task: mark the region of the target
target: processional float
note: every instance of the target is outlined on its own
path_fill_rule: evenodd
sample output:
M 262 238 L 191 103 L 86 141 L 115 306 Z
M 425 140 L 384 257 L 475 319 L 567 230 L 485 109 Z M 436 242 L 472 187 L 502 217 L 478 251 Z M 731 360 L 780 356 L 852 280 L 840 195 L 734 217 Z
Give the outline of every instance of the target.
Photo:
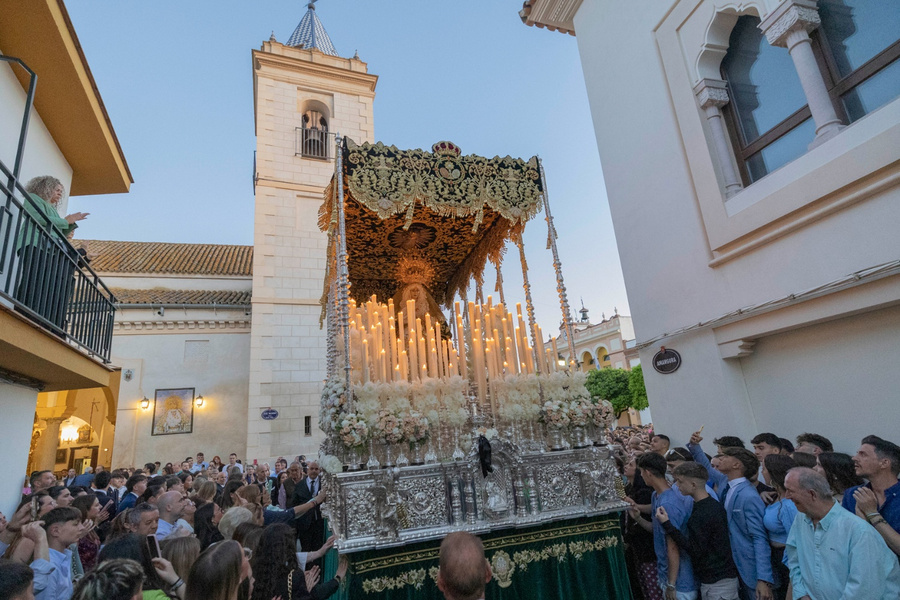
M 607 513 L 624 508 L 620 482 L 603 433 L 613 420 L 610 403 L 592 401 L 577 365 L 562 363 L 556 344 L 545 350 L 542 331 L 535 321 L 522 236 L 526 222 L 544 209 L 569 357 L 574 357 L 573 326 L 556 245 L 556 237 L 541 160 L 466 156 L 451 142 L 439 142 L 428 152 L 367 143 L 359 145 L 338 135 L 334 177 L 325 192 L 318 225 L 328 233 L 328 251 L 322 303 L 328 334 L 328 376 L 322 396 L 320 427 L 327 433 L 320 454 L 330 498 L 325 508 L 340 553 L 391 547 L 440 538 L 457 529 L 480 533 Z M 526 310 L 506 304 L 500 267 L 508 243 L 517 246 L 522 267 Z M 488 262 L 495 266 L 498 303 L 482 292 Z

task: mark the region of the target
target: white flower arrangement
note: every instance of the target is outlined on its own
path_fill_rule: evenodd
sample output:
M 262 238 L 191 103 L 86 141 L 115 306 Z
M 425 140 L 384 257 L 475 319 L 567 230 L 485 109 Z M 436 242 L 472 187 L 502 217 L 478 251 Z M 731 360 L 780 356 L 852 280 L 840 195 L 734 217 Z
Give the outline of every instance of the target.
M 331 433 L 335 428 L 339 415 L 346 400 L 345 395 L 344 382 L 342 378 L 335 376 L 326 381 L 323 388 L 320 407 L 319 424 L 320 428 L 327 433 Z
M 569 404 L 569 413 L 571 425 L 575 427 L 585 427 L 592 416 L 594 405 L 589 398 L 574 398 Z
M 364 445 L 369 440 L 369 427 L 363 418 L 356 413 L 342 414 L 338 424 L 338 434 L 343 444 L 349 448 L 356 448 Z
M 540 421 L 551 427 L 560 428 L 564 428 L 569 426 L 571 421 L 570 416 L 570 406 L 568 402 L 556 400 L 548 400 L 543 405 L 540 416 Z
M 614 410 L 612 404 L 607 400 L 601 400 L 594 404 L 591 417 L 593 424 L 598 427 L 607 428 L 611 425 L 614 419 Z
M 404 439 L 404 432 L 402 426 L 402 420 L 399 416 L 388 410 L 382 410 L 378 412 L 373 430 L 377 433 L 378 437 L 386 443 L 395 444 L 402 442 Z
M 483 436 L 489 441 L 499 438 L 499 433 L 497 429 L 493 428 L 488 428 L 481 426 L 474 431 L 477 436 Z
M 429 435 L 429 422 L 426 416 L 415 410 L 411 410 L 402 417 L 402 424 L 403 436 L 408 442 L 416 443 L 425 441 Z
M 343 471 L 343 463 L 339 458 L 333 455 L 320 454 L 317 461 L 321 469 L 328 473 L 339 473 Z

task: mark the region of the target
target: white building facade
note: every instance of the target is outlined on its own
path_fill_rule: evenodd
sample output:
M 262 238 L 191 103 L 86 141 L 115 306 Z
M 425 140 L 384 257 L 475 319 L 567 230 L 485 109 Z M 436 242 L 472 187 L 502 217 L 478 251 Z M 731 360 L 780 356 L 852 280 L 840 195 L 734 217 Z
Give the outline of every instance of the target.
M 894 349 L 900 346 L 900 187 L 900 14 L 892 1 L 802 0 L 739 2 L 707 0 L 612 3 L 598 1 L 530 0 L 520 14 L 525 22 L 576 34 L 644 374 L 656 426 L 680 443 L 703 424 L 708 437 L 731 434 L 746 438 L 764 430 L 789 438 L 807 430 L 824 434 L 842 451 L 854 451 L 863 436 L 872 433 L 896 440 L 900 373 L 892 366 Z M 683 361 L 678 371 L 663 375 L 650 368 L 660 345 L 679 351 Z

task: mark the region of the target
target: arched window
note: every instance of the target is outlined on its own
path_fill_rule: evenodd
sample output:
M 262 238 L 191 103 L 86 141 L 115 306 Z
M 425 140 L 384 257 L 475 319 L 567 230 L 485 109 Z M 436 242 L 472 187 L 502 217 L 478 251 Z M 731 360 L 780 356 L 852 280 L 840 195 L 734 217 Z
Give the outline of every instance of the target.
M 815 137 L 815 128 L 800 81 L 789 53 L 785 49 L 771 46 L 759 28 L 760 18 L 746 14 L 738 19 L 730 36 L 729 48 L 721 64 L 722 75 L 727 84 L 731 101 L 723 108 L 731 124 L 730 130 L 744 184 L 748 185 L 804 153 Z
M 818 31 L 826 84 L 837 108 L 842 109 L 847 123 L 855 121 L 900 95 L 900 4 L 895 0 L 819 0 L 818 4 L 821 26 Z
M 324 116 L 319 112 L 315 110 L 307 110 L 302 117 L 301 140 L 301 155 L 305 157 L 328 159 L 328 123 Z

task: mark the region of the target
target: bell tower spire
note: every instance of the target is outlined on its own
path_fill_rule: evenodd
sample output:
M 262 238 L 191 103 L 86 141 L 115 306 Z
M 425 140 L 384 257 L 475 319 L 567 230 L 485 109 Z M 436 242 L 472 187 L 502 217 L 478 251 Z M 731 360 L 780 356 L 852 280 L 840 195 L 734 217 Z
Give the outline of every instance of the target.
M 317 15 L 315 9 L 315 2 L 318 0 L 311 0 L 307 6 L 308 9 L 286 44 L 287 46 L 296 47 L 301 47 L 305 49 L 316 49 L 326 54 L 333 56 L 339 56 L 329 36 Z

